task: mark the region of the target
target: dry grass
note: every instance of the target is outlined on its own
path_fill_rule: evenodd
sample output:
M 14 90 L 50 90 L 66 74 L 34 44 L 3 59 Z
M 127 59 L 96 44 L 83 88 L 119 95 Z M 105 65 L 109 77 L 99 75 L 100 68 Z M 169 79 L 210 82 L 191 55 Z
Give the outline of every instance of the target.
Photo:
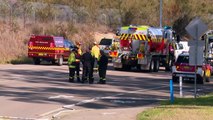
M 21 24 L 16 23 L 16 28 L 11 29 L 11 26 L 7 23 L 1 22 L 0 20 L 0 52 L 1 50 L 0 59 L 0 64 L 9 63 L 16 61 L 16 63 L 21 60 L 21 63 L 29 63 L 29 60 L 25 58 L 27 58 L 27 44 L 31 34 L 50 35 L 63 36 L 71 40 L 75 43 L 75 41 L 80 41 L 83 43 L 82 48 L 83 46 L 83 50 L 90 46 L 91 46 L 93 41 L 99 41 L 95 39 L 95 33 L 98 31 L 103 33 L 107 33 L 107 31 L 111 31 L 107 27 L 99 25 L 93 24 L 85 25 L 87 24 L 83 24 L 63 23 L 59 22 L 57 23 L 53 22 L 45 23 L 40 23 L 27 25 L 25 29 L 21 25 Z

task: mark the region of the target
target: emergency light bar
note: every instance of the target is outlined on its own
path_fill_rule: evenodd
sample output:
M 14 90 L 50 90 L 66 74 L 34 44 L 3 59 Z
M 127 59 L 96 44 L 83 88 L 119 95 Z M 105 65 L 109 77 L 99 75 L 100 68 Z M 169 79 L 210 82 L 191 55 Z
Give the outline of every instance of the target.
M 132 31 L 136 31 L 138 29 L 134 27 L 129 27 L 129 30 Z

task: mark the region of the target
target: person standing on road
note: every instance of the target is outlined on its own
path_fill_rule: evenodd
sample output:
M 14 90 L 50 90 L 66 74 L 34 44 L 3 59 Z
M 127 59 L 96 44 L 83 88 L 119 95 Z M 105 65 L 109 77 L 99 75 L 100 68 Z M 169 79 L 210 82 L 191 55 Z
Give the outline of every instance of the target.
M 94 64 L 92 65 L 93 69 L 92 72 L 93 70 L 98 71 L 98 66 L 97 61 L 99 60 L 100 54 L 100 49 L 97 43 L 98 42 L 94 42 L 94 46 L 92 48 L 91 53 L 94 58 Z
M 85 53 L 82 55 L 81 60 L 81 61 L 83 65 L 83 70 L 82 79 L 82 83 L 84 83 L 87 79 L 89 76 L 89 82 L 91 85 L 94 81 L 93 76 L 92 65 L 93 61 L 94 61 L 92 56 L 90 52 L 90 49 L 87 49 Z
M 99 77 L 100 79 L 98 83 L 103 84 L 107 83 L 106 82 L 106 73 L 108 62 L 108 58 L 105 54 L 103 50 L 100 50 L 100 59 L 98 62 L 99 67 L 98 65 Z
M 75 54 L 76 50 L 77 49 L 73 48 L 72 47 L 71 52 L 68 59 L 69 75 L 69 82 L 74 82 L 74 78 L 76 67 L 76 59 Z
M 75 55 L 76 57 L 76 74 L 77 82 L 81 82 L 80 79 L 80 61 L 82 53 L 81 47 L 81 43 L 79 41 L 78 43 L 77 41 L 76 46 L 77 51 Z

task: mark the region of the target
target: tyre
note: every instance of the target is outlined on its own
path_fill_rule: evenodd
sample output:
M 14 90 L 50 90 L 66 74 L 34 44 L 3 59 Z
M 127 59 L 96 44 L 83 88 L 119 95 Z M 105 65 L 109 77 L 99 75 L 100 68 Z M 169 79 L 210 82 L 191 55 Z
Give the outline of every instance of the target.
M 154 68 L 154 62 L 155 61 L 151 60 L 149 68 L 149 72 L 153 72 Z
M 201 76 L 197 75 L 197 81 L 195 81 L 199 84 L 204 84 L 205 80 L 204 81 L 205 78 Z
M 130 71 L 131 70 L 131 66 L 129 65 L 123 65 L 123 69 L 126 71 Z
M 39 58 L 33 58 L 33 61 L 35 65 L 39 65 L 41 61 L 40 60 Z
M 141 69 L 141 65 L 137 65 L 136 67 L 139 72 Z
M 205 81 L 208 82 L 210 82 L 210 78 L 208 77 L 206 77 Z
M 63 57 L 61 56 L 58 60 L 58 64 L 59 66 L 63 65 Z
M 154 63 L 154 70 L 152 71 L 157 72 L 159 71 L 159 60 L 155 60 Z
M 174 83 L 177 83 L 179 81 L 179 77 L 176 77 L 172 76 L 172 79 Z
M 56 62 L 57 61 L 53 60 L 51 61 L 54 66 L 56 63 Z

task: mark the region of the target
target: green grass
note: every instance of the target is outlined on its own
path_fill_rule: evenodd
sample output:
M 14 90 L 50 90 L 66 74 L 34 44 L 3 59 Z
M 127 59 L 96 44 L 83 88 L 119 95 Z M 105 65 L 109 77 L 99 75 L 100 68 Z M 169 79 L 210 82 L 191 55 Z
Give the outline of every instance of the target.
M 32 59 L 29 58 L 24 56 L 22 57 L 20 57 L 12 60 L 7 63 L 16 64 L 32 64 L 33 63 Z
M 212 120 L 213 116 L 213 93 L 211 94 L 194 99 L 195 98 L 176 98 L 174 104 L 171 105 L 169 100 L 165 101 L 162 101 L 160 106 L 150 109 L 147 110 L 142 112 L 137 116 L 137 120 Z

